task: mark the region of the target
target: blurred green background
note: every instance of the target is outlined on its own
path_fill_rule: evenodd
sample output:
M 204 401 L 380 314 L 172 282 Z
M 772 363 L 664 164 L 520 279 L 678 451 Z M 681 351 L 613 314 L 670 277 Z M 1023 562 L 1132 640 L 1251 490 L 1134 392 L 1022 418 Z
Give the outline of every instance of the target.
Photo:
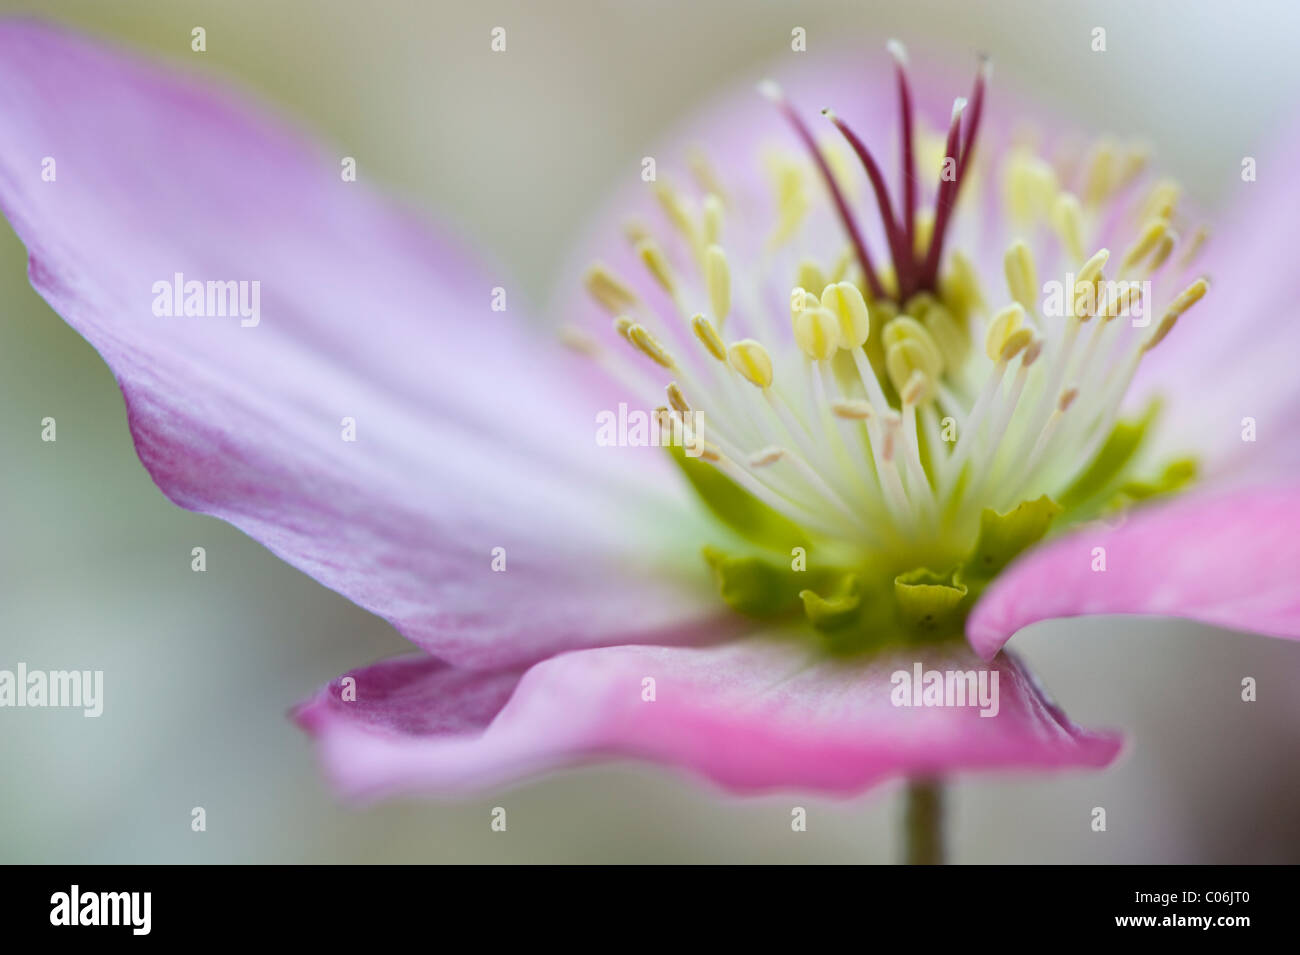
M 847 803 L 788 796 L 733 800 L 671 773 L 626 763 L 576 770 L 460 802 L 402 802 L 359 811 L 339 805 L 318 776 L 308 740 L 285 719 L 286 708 L 340 672 L 406 648 L 395 632 L 221 523 L 173 508 L 151 483 L 132 451 L 121 398 L 104 363 L 27 286 L 22 246 L 0 226 L 0 540 L 0 667 L 104 669 L 106 713 L 96 721 L 69 710 L 0 710 L 0 862 L 469 861 L 892 861 L 898 792 L 889 786 Z M 864 56 L 879 56 L 884 37 L 993 54 L 999 83 L 1025 83 L 1087 128 L 1146 136 L 1164 165 L 1210 205 L 1228 199 L 1243 155 L 1257 155 L 1276 123 L 1295 116 L 1300 64 L 1293 49 L 1300 9 L 1289 3 L 834 2 L 830 0 L 620 3 L 574 0 L 463 3 L 296 0 L 5 2 L 0 10 L 39 12 L 251 90 L 358 159 L 363 175 L 478 240 L 508 266 L 534 303 L 545 303 L 570 276 L 561 273 L 570 240 L 672 122 L 720 83 L 759 74 L 788 48 L 791 27 L 807 29 L 810 51 L 860 39 Z M 1077 723 L 1126 729 L 1133 741 L 1123 760 L 1105 773 L 962 778 L 953 789 L 951 843 L 955 861 L 1300 862 L 1300 647 L 1184 623 L 1093 619 L 1036 625 L 1014 642 Z M 196 544 L 208 548 L 208 573 L 192 574 L 188 554 Z M 790 832 L 790 806 L 810 807 L 808 832 Z M 508 53 L 489 54 L 489 30 L 507 27 Z M 489 810 L 508 807 L 509 832 L 490 832 Z M 1258 678 L 1259 702 L 1239 701 L 1242 676 Z M 207 28 L 207 54 L 189 52 L 190 28 Z M 58 443 L 41 443 L 39 420 L 57 417 Z M 1091 807 L 1107 808 L 1109 832 L 1090 832 Z M 1107 28 L 1108 53 L 1090 53 L 1089 31 Z M 206 807 L 208 831 L 190 832 L 191 807 Z

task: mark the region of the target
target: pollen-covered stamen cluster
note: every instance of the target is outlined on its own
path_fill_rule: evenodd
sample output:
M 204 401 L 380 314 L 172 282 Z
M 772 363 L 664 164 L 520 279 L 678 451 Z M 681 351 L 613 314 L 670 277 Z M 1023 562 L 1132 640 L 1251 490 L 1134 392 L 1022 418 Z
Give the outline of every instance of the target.
M 841 171 L 776 86 L 761 87 L 795 129 L 812 162 L 782 161 L 776 181 L 774 245 L 788 244 L 809 213 L 805 178 L 822 185 L 849 244 L 832 263 L 804 258 L 785 276 L 773 272 L 780 257 L 765 252 L 739 259 L 725 249 L 753 247 L 752 236 L 724 234 L 736 219 L 752 230 L 752 207 L 722 191 L 721 178 L 701 160 L 696 164 L 697 195 L 657 182 L 655 191 L 670 230 L 659 237 L 644 224 L 627 230 L 641 267 L 663 294 L 653 305 L 602 264 L 588 270 L 587 286 L 641 362 L 575 340 L 648 403 L 656 404 L 682 428 L 699 430 L 705 459 L 757 498 L 813 531 L 869 549 L 937 563 L 968 550 L 984 507 L 1004 511 L 1038 495 L 1064 496 L 1104 468 L 1124 466 L 1108 443 L 1138 364 L 1209 287 L 1187 273 L 1204 234 L 1177 256 L 1177 187 L 1163 181 L 1142 189 L 1142 155 L 1103 141 L 1087 154 L 1053 164 L 1019 147 L 999 153 L 1005 217 L 1013 226 L 997 278 L 977 274 L 975 249 L 947 248 L 963 185 L 994 177 L 977 167 L 974 150 L 990 70 L 982 62 L 970 100 L 956 100 L 943 140 L 942 165 L 927 188 L 917 173 L 922 151 L 901 47 L 891 43 L 902 119 L 901 192 L 896 213 L 883 172 L 869 148 L 838 115 L 823 111 L 858 160 L 870 188 L 893 268 L 879 269 L 864 241 Z M 1058 301 L 1040 295 L 1040 275 L 1060 277 Z M 1006 283 L 1005 304 L 989 308 L 986 288 Z M 784 278 L 789 307 L 776 305 L 770 290 Z

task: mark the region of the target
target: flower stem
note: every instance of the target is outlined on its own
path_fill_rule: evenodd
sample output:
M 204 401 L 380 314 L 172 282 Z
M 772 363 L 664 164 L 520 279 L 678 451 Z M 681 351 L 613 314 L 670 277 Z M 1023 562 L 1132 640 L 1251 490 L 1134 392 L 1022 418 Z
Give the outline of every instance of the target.
M 905 863 L 912 865 L 943 865 L 943 795 L 942 784 L 935 780 L 915 780 L 908 783 L 906 791 L 905 814 Z

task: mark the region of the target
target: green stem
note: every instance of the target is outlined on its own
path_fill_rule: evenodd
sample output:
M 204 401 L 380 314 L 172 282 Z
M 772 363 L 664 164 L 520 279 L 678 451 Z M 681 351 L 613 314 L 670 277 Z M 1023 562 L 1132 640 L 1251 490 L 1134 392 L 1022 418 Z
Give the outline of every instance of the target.
M 906 848 L 905 863 L 913 865 L 943 865 L 943 795 L 942 784 L 934 780 L 915 780 L 908 783 L 905 796 L 905 828 Z

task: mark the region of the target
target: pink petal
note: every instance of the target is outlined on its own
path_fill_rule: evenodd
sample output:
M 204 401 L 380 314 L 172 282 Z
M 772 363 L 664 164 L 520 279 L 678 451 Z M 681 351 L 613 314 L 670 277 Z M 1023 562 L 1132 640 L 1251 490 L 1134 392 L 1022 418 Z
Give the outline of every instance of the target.
M 678 588 L 664 564 L 664 537 L 694 526 L 660 477 L 661 450 L 596 448 L 595 411 L 610 404 L 589 385 L 593 372 L 525 332 L 516 291 L 508 288 L 506 314 L 490 310 L 494 287 L 509 284 L 461 250 L 395 211 L 362 183 L 342 181 L 340 163 L 235 99 L 49 26 L 22 21 L 0 24 L 0 204 L 29 251 L 31 283 L 103 356 L 121 384 L 139 457 L 161 489 L 178 505 L 230 521 L 299 568 L 393 623 L 422 648 L 461 664 L 495 666 L 536 659 L 570 647 L 694 637 L 701 609 L 717 610 L 712 594 Z M 261 323 L 249 328 L 233 317 L 157 317 L 152 285 L 177 273 L 197 281 L 260 281 Z M 506 549 L 506 573 L 490 569 L 496 547 Z M 342 441 L 344 417 L 356 419 L 356 442 Z M 42 179 L 45 156 L 55 161 L 55 181 Z
M 296 710 L 296 721 L 316 738 L 327 774 L 344 795 L 361 801 L 411 793 L 456 793 L 498 786 L 527 775 L 602 758 L 636 757 L 690 770 L 733 792 L 794 789 L 849 795 L 896 775 L 948 774 L 960 770 L 1045 769 L 1106 766 L 1119 752 L 1118 738 L 1075 728 L 1044 696 L 1018 662 L 1007 656 L 983 665 L 962 645 L 897 651 L 859 661 L 832 660 L 814 651 L 807 636 L 793 641 L 753 638 L 706 648 L 616 647 L 571 652 L 543 662 L 524 672 L 468 673 L 420 656 L 394 659 L 354 672 L 355 701 L 343 702 L 343 677 Z M 978 707 L 894 707 L 890 675 L 920 662 L 925 669 L 988 669 L 998 675 L 998 715 L 983 718 Z M 647 679 L 654 679 L 654 701 L 642 699 Z
M 1293 638 L 1300 636 L 1300 484 L 1197 493 L 1162 506 L 1139 510 L 1114 530 L 1094 525 L 1034 550 L 998 577 L 967 618 L 967 635 L 973 649 L 990 660 L 1017 630 L 1038 620 L 1087 614 L 1135 614 L 1183 617 L 1228 628 Z M 1093 571 L 1096 548 L 1104 548 L 1105 572 Z
M 1172 456 L 1200 452 L 1210 474 L 1286 478 L 1300 463 L 1300 437 L 1291 425 L 1300 410 L 1300 377 L 1295 372 L 1295 355 L 1300 353 L 1300 322 L 1296 321 L 1300 276 L 1294 264 L 1294 250 L 1300 243 L 1300 182 L 1292 171 L 1300 151 L 1299 124 L 1268 148 L 1248 150 L 1258 161 L 1256 182 L 1242 182 L 1238 166 L 1224 171 L 1231 181 L 1225 189 L 1225 225 L 1214 229 L 1197 266 L 1211 281 L 1210 293 L 1144 361 L 1133 390 L 1138 401 L 1157 393 L 1169 399 L 1156 436 L 1161 450 Z M 1243 441 L 1243 418 L 1255 419 L 1255 440 Z

